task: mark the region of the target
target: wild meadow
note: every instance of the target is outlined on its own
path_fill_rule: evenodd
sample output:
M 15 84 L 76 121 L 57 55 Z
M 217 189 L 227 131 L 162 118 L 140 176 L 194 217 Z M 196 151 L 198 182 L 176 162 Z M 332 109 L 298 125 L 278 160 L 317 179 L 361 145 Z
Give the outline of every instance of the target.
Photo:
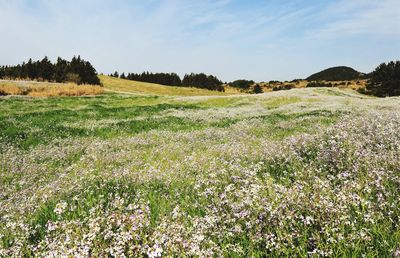
M 37 98 L 55 97 L 66 96 L 75 96 L 96 95 L 101 95 L 104 91 L 102 87 L 93 85 L 78 85 L 74 83 L 56 83 L 28 81 L 14 81 L 0 80 L 0 96 L 7 96 L 12 95 L 27 96 Z
M 400 98 L 373 98 L 352 91 L 329 88 L 307 88 L 253 95 L 217 96 L 168 96 L 108 94 L 88 97 L 25 98 L 17 97 L 0 98 L 0 257 L 228 257 L 400 257 Z

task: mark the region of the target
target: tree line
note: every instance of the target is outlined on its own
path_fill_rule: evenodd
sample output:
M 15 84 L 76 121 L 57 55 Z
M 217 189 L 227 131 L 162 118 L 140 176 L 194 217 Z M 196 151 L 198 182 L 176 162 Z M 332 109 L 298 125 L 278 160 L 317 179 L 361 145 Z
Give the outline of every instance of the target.
M 97 75 L 96 69 L 92 66 L 90 62 L 84 60 L 79 56 L 74 56 L 70 61 L 64 60 L 60 56 L 54 64 L 46 56 L 41 60 L 34 61 L 31 59 L 27 62 L 13 66 L 0 66 L 0 79 L 23 79 L 43 81 L 54 82 L 73 82 L 79 84 L 87 84 L 100 85 L 100 81 Z
M 400 61 L 392 61 L 388 63 L 383 63 L 376 68 L 370 75 L 370 79 L 366 87 L 366 93 L 380 97 L 393 96 L 400 96 Z
M 126 76 L 123 72 L 120 76 L 117 71 L 116 73 L 109 75 L 113 77 L 118 77 L 122 79 L 125 79 L 137 81 L 152 83 L 154 83 L 171 86 L 182 86 L 182 82 L 179 76 L 175 73 L 154 73 L 144 72 L 140 74 L 138 73 L 128 73 Z
M 170 86 L 174 86 L 193 87 L 207 89 L 211 90 L 224 91 L 223 83 L 215 76 L 202 73 L 197 74 L 193 73 L 189 74 L 186 74 L 182 80 L 177 73 L 156 73 L 144 72 L 140 74 L 138 73 L 128 73 L 126 76 L 125 73 L 119 74 L 117 71 L 112 74 L 108 76 L 124 79 L 145 82 L 151 83 L 155 83 Z

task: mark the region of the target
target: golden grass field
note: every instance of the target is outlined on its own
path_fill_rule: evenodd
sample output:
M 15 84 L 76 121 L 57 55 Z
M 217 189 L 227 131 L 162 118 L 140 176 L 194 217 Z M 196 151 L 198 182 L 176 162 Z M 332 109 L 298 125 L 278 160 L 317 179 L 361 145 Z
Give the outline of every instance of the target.
M 231 90 L 233 91 L 224 92 L 212 91 L 204 89 L 183 87 L 167 86 L 157 84 L 135 81 L 127 80 L 101 75 L 99 77 L 106 91 L 117 93 L 123 93 L 146 94 L 154 95 L 173 96 L 202 96 L 217 95 L 221 95 L 234 94 L 239 92 Z
M 24 95 L 32 97 L 45 97 L 68 96 L 98 95 L 104 92 L 103 88 L 99 86 L 89 85 L 78 85 L 71 83 L 54 83 L 40 82 L 18 81 L 0 81 L 0 95 Z

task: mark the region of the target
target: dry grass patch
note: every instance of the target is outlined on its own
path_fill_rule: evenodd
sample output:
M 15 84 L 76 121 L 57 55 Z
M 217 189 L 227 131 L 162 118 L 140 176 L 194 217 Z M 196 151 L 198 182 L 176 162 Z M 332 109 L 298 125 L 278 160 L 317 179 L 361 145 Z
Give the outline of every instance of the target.
M 15 85 L 11 84 L 0 83 L 0 96 L 13 95 L 21 95 L 22 91 L 20 88 Z
M 33 97 L 46 97 L 69 96 L 97 95 L 104 93 L 103 88 L 99 86 L 89 85 L 78 85 L 70 83 L 66 84 L 50 83 L 24 82 L 4 81 L 0 83 L 0 95 L 23 95 Z

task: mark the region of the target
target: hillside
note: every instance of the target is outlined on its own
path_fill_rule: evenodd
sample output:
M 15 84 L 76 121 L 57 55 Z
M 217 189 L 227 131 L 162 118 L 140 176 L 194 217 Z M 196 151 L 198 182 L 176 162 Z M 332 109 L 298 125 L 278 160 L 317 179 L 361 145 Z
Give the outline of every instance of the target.
M 168 86 L 158 84 L 127 80 L 123 79 L 116 78 L 108 76 L 100 75 L 99 77 L 106 91 L 117 93 L 122 93 L 145 94 L 153 95 L 172 96 L 198 96 L 219 95 L 223 95 L 232 94 L 235 92 L 223 93 L 225 92 L 212 91 L 204 89 L 184 87 Z
M 337 66 L 339 67 L 335 67 L 329 68 L 314 74 L 308 77 L 306 80 L 311 81 L 347 81 L 354 80 L 358 79 L 364 75 L 364 74 L 357 71 L 350 67 L 342 66 Z

